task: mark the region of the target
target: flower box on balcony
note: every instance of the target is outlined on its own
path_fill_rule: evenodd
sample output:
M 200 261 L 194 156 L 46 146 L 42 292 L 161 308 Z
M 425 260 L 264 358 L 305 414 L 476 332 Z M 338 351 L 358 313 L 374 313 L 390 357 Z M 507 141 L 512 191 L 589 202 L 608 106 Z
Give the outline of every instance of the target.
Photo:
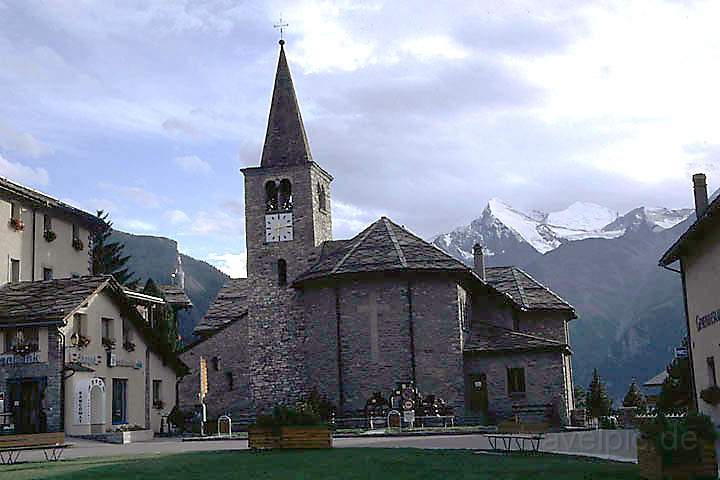
M 25 227 L 24 222 L 19 218 L 11 218 L 10 223 L 11 227 L 16 231 L 23 231 Z
M 126 351 L 131 352 L 135 350 L 136 346 L 134 342 L 130 341 L 126 341 L 123 343 L 123 347 Z
M 16 355 L 21 356 L 25 356 L 39 351 L 39 345 L 35 343 L 23 343 L 21 344 L 17 344 L 11 347 L 11 351 Z
M 116 342 L 114 339 L 107 338 L 103 337 L 102 340 L 102 344 L 106 349 L 110 350 L 115 348 Z
M 709 404 L 714 405 L 718 405 L 720 402 L 720 387 L 716 386 L 711 386 L 701 391 L 700 396 L 702 400 Z
M 43 235 L 44 239 L 49 243 L 53 242 L 57 237 L 56 233 L 54 231 L 50 230 L 46 230 Z
M 82 240 L 78 238 L 74 238 L 72 242 L 72 245 L 74 249 L 78 251 L 82 251 L 84 248 L 84 244 Z

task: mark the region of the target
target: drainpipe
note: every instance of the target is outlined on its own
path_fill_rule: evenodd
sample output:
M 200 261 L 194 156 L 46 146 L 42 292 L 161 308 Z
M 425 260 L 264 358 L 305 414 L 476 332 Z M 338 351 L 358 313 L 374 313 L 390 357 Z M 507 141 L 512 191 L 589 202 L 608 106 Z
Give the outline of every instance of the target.
M 33 207 L 32 214 L 32 249 L 31 266 L 32 270 L 31 275 L 31 280 L 35 282 L 36 258 L 36 223 L 37 209 Z
M 65 381 L 73 375 L 66 378 L 64 375 L 65 369 L 65 359 L 66 339 L 60 328 L 57 328 L 57 333 L 62 345 L 60 349 L 61 356 L 60 385 L 60 423 L 62 431 L 65 432 Z M 49 328 L 48 333 L 49 335 Z
M 342 359 L 341 330 L 340 289 L 336 286 L 334 289 L 335 296 L 336 324 L 336 346 L 337 364 L 338 386 L 338 417 L 344 414 L 344 391 L 342 371 L 343 369 Z
M 410 343 L 411 363 L 412 381 L 417 389 L 416 368 L 415 339 L 414 332 L 413 300 L 412 295 L 412 282 L 408 281 L 407 284 L 407 293 L 408 313 L 409 329 Z
M 685 273 L 684 265 L 682 259 L 680 259 L 680 270 L 674 269 L 665 265 L 661 265 L 663 268 L 672 272 L 680 274 L 681 277 L 682 291 L 686 322 L 686 329 L 688 341 L 688 354 L 690 370 L 691 399 L 690 404 L 690 411 L 697 411 L 697 403 L 696 388 L 694 372 L 694 364 L 692 350 L 692 338 L 690 334 L 690 321 L 687 296 Z

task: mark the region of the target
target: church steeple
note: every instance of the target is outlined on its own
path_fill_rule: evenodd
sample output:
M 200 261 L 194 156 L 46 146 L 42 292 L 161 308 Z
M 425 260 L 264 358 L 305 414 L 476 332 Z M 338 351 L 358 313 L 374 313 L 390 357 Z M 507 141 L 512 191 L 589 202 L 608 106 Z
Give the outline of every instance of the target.
M 284 40 L 280 40 L 280 51 L 265 140 L 261 160 L 261 167 L 288 166 L 302 164 L 312 160 L 311 154 L 293 84 L 284 49 Z

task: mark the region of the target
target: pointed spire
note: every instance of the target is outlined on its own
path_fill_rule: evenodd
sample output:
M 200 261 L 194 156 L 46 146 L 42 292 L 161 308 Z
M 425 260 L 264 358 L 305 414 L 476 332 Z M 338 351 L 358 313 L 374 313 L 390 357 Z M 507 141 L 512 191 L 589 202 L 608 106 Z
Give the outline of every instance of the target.
M 312 158 L 302 119 L 284 49 L 285 40 L 280 40 L 280 51 L 265 140 L 261 160 L 261 167 L 298 165 L 310 161 Z

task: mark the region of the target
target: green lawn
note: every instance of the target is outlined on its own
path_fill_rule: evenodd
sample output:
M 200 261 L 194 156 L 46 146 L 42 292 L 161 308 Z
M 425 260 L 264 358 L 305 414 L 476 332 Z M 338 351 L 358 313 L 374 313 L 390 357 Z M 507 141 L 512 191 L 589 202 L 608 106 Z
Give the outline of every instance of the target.
M 358 448 L 308 451 L 278 451 L 255 453 L 248 451 L 197 453 L 178 455 L 149 455 L 137 457 L 113 457 L 64 461 L 59 463 L 31 463 L 0 467 L 0 480 L 53 479 L 94 480 L 131 479 L 173 480 L 272 479 L 372 479 L 379 478 L 396 480 L 441 479 L 554 479 L 638 479 L 637 466 L 603 461 L 557 456 L 485 455 L 459 450 L 377 449 L 362 449 Z

